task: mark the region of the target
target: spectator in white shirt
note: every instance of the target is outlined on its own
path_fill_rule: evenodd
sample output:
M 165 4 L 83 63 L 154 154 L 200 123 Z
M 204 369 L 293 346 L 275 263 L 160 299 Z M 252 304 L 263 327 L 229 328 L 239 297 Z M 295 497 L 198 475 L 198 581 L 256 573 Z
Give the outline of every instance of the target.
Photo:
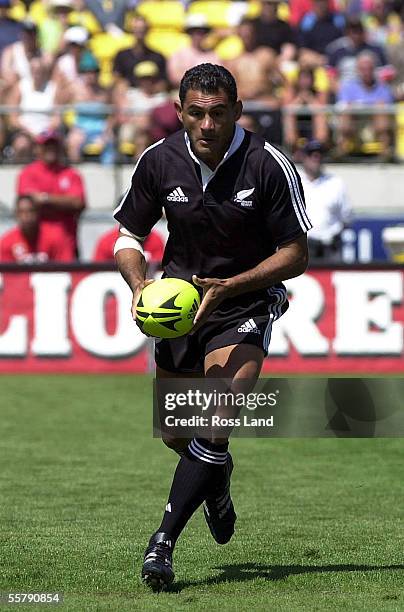
M 308 234 L 308 239 L 310 255 L 314 259 L 319 258 L 335 261 L 340 259 L 341 251 L 341 234 L 344 228 L 350 223 L 352 214 L 351 207 L 348 200 L 344 183 L 339 177 L 325 172 L 323 164 L 323 146 L 319 141 L 311 140 L 305 146 L 303 152 L 303 168 L 300 172 L 305 195 L 308 216 L 311 220 L 313 227 Z

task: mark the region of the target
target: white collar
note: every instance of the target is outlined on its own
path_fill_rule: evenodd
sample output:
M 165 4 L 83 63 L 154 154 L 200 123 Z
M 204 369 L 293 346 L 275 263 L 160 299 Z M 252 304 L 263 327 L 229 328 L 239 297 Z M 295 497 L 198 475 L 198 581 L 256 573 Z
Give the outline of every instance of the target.
M 191 148 L 190 140 L 185 130 L 184 137 L 189 154 L 194 161 L 200 165 L 202 178 L 203 191 L 205 191 L 207 185 L 216 173 L 220 166 L 232 155 L 236 152 L 241 145 L 244 139 L 245 133 L 244 129 L 236 123 L 233 138 L 229 148 L 218 165 L 215 170 L 210 169 L 204 162 L 196 157 Z

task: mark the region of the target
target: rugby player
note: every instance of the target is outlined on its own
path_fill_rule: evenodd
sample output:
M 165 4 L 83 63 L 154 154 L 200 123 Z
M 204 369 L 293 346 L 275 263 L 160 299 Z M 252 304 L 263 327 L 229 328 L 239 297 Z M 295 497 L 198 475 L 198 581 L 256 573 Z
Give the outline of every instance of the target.
M 259 375 L 270 340 L 272 323 L 284 313 L 288 306 L 286 290 L 281 281 L 303 274 L 308 262 L 306 233 L 311 225 L 306 213 L 302 186 L 295 168 L 285 155 L 261 137 L 243 129 L 237 124 L 242 112 L 242 102 L 238 100 L 235 79 L 223 66 L 201 64 L 187 71 L 182 78 L 176 110 L 184 129 L 154 144 L 143 153 L 134 170 L 131 186 L 113 215 L 120 223 L 120 235 L 114 248 L 120 272 L 133 291 L 133 318 L 140 293 L 146 284 L 142 242 L 162 215 L 163 206 L 168 222 L 169 235 L 163 259 L 164 276 L 184 279 L 199 287 L 203 298 L 195 319 L 193 333 L 173 340 L 160 340 L 155 344 L 156 379 L 203 375 L 209 377 L 230 379 L 235 387 L 240 380 L 251 381 L 251 391 Z M 154 588 L 166 587 L 173 581 L 172 554 L 176 541 L 193 513 L 202 503 L 206 520 L 216 542 L 226 544 L 233 535 L 236 516 L 230 494 L 230 478 L 233 467 L 227 439 L 176 439 L 164 433 L 163 442 L 180 454 L 161 524 L 151 538 L 144 557 L 142 578 Z

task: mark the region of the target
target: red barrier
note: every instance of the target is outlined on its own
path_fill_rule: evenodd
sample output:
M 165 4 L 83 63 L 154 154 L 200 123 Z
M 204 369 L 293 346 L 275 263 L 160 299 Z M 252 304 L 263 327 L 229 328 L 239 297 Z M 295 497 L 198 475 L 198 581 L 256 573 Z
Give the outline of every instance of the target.
M 130 318 L 130 291 L 114 268 L 68 266 L 64 268 L 39 268 L 15 269 L 3 267 L 0 271 L 0 372 L 147 372 L 149 361 L 148 343 Z M 274 325 L 269 356 L 264 367 L 266 372 L 347 373 L 404 373 L 403 348 L 404 307 L 403 302 L 403 270 L 392 267 L 384 269 L 348 270 L 313 270 L 287 283 L 291 295 L 289 311 Z

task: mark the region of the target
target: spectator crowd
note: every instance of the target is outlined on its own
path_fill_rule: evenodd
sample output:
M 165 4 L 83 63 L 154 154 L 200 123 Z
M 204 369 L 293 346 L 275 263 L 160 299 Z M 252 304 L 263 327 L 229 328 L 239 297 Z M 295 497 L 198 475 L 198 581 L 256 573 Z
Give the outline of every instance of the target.
M 0 160 L 25 164 L 18 177 L 15 209 L 17 226 L 1 238 L 0 261 L 72 261 L 78 256 L 77 226 L 86 202 L 82 178 L 71 165 L 91 156 L 104 163 L 122 160 L 133 162 L 152 143 L 180 128 L 173 104 L 182 74 L 191 66 L 205 62 L 224 64 L 234 75 L 246 109 L 239 123 L 248 129 L 258 131 L 277 144 L 282 144 L 305 168 L 307 188 L 333 192 L 337 185 L 319 171 L 318 156 L 331 148 L 337 159 L 370 145 L 382 160 L 391 160 L 394 154 L 394 117 L 390 112 L 390 105 L 404 102 L 404 0 L 195 0 L 189 3 L 178 0 L 0 0 L 0 107 Z M 112 260 L 112 247 L 117 229 L 112 230 L 96 245 L 94 261 Z M 157 235 L 151 235 L 145 248 L 150 260 L 161 261 L 164 241 Z M 316 248 L 334 248 L 338 238 L 318 234 Z M 343 213 L 335 226 L 344 227 Z M 358 111 L 374 109 L 370 116 Z
M 69 161 L 74 162 L 93 155 L 106 164 L 116 159 L 133 160 L 155 139 L 176 130 L 179 126 L 172 105 L 182 75 L 187 68 L 202 62 L 222 63 L 234 73 L 248 116 L 244 121 L 275 141 L 280 140 L 297 159 L 305 142 L 312 137 L 326 145 L 335 144 L 335 156 L 342 157 L 371 139 L 383 160 L 393 157 L 394 117 L 382 107 L 404 100 L 404 0 L 197 0 L 187 3 L 176 0 L 32 0 L 0 0 L 0 105 L 10 106 L 10 112 L 0 114 L 0 151 L 3 158 L 22 163 L 32 158 L 35 139 L 44 129 L 58 129 L 65 135 Z M 357 105 L 375 108 L 372 120 L 363 115 L 358 122 L 355 113 Z M 273 132 L 267 125 L 281 122 L 280 130 Z M 332 117 L 327 110 L 332 103 L 339 112 Z

